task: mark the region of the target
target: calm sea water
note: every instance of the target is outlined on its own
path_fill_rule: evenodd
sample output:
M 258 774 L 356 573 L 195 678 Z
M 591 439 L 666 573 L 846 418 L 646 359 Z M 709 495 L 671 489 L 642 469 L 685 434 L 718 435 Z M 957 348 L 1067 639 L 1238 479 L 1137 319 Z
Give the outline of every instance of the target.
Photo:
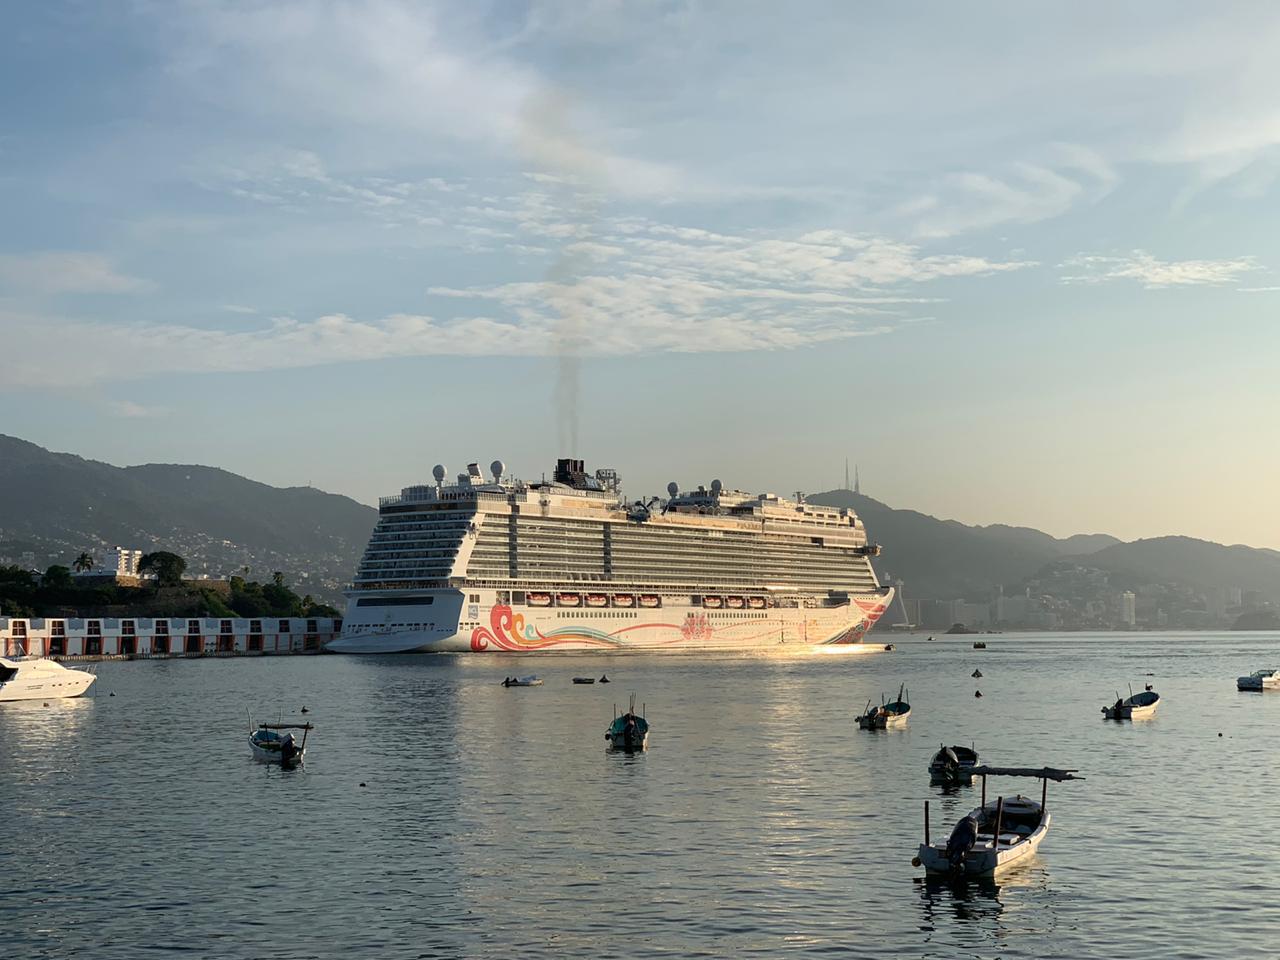
M 896 638 L 897 652 L 873 655 L 543 657 L 293 658 L 103 663 L 96 698 L 0 708 L 0 956 L 123 958 L 176 955 L 240 958 L 885 956 L 920 957 L 1273 957 L 1280 912 L 1278 745 L 1280 694 L 1237 694 L 1235 676 L 1280 662 L 1280 636 L 992 636 L 979 652 L 964 638 Z M 922 834 L 923 801 L 931 798 L 936 835 L 977 802 L 977 786 L 947 797 L 927 782 L 926 763 L 940 742 L 974 742 L 987 762 L 1078 767 L 1087 780 L 1049 787 L 1054 824 L 1036 859 L 991 887 L 931 887 L 909 863 Z M 251 762 L 245 710 L 266 718 L 305 706 L 316 725 L 304 770 L 285 772 Z M 604 728 L 634 690 L 654 727 L 648 755 L 607 755 Z M 861 734 L 851 720 L 868 698 L 893 693 L 905 681 L 914 710 L 908 730 Z M 1129 684 L 1153 683 L 1165 700 L 1154 721 L 1104 723 L 1098 709 Z M 504 675 L 537 671 L 546 686 L 504 690 Z M 574 687 L 571 676 L 607 672 L 614 684 Z M 1038 782 L 1002 780 L 1007 793 L 1038 790 Z

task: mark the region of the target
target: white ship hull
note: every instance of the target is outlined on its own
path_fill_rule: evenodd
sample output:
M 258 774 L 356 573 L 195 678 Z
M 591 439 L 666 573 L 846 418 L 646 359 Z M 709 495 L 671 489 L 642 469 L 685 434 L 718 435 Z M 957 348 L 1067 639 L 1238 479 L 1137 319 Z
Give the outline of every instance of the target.
M 449 590 L 431 592 L 431 603 L 413 607 L 400 603 L 388 608 L 350 606 L 341 635 L 327 646 L 333 652 L 366 654 L 424 652 L 507 652 L 673 650 L 745 650 L 789 646 L 858 644 L 892 601 L 893 588 L 887 587 L 837 606 L 716 609 L 679 605 L 665 597 L 657 608 L 540 607 L 499 602 L 496 591 L 480 592 L 478 601 L 464 603 L 467 594 Z

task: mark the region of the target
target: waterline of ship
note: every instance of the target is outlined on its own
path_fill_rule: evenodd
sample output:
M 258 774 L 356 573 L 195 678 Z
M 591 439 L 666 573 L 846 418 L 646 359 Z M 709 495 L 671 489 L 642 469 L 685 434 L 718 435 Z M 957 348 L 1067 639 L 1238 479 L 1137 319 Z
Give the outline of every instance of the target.
M 412 486 L 380 502 L 379 519 L 350 588 L 341 635 L 328 646 L 338 653 L 390 653 L 437 651 L 730 650 L 791 646 L 844 646 L 858 644 L 891 603 L 894 588 L 880 585 L 869 560 L 878 553 L 855 511 L 724 489 L 719 481 L 686 493 L 670 484 L 668 500 L 625 502 L 616 472 L 604 469 L 588 476 L 581 460 L 559 460 L 552 481 L 528 483 L 504 477 L 505 465 L 495 460 L 487 481 L 475 463 L 448 484 L 444 467 L 435 467 L 435 485 Z

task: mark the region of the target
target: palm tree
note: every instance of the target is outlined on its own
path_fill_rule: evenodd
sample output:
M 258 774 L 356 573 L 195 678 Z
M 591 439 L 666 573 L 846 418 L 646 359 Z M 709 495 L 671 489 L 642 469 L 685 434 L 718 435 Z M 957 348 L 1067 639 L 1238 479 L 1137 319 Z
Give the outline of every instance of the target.
M 87 552 L 82 552 L 74 561 L 73 566 L 76 572 L 86 572 L 92 570 L 95 564 L 93 557 Z

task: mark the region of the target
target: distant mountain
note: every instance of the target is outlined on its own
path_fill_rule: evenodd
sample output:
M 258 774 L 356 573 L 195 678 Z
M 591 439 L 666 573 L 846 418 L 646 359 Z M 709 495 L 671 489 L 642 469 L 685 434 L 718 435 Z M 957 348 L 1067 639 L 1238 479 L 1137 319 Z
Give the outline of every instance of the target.
M 870 539 L 884 545 L 884 554 L 876 563 L 877 571 L 903 580 L 907 596 L 941 599 L 967 598 L 985 601 L 997 585 L 1018 583 L 1054 559 L 1120 544 L 1119 539 L 1101 534 L 1082 534 L 1061 540 L 1035 529 L 1004 525 L 970 526 L 951 520 L 943 520 L 912 510 L 895 509 L 875 499 L 846 490 L 835 490 L 806 496 L 810 503 L 853 508 L 866 524 Z
M 1136 586 L 1147 584 L 1176 584 L 1207 595 L 1220 588 L 1234 587 L 1280 598 L 1280 552 L 1271 549 L 1224 545 L 1180 536 L 1147 539 L 1126 543 L 1105 534 L 1079 534 L 1062 540 L 1030 528 L 1003 525 L 969 526 L 950 520 L 941 520 L 915 511 L 892 508 L 872 498 L 842 489 L 807 496 L 809 502 L 854 508 L 866 524 L 871 539 L 884 545 L 884 554 L 876 562 L 877 572 L 902 579 L 907 597 L 986 600 L 997 586 L 1014 587 L 1041 574 L 1061 560 L 1112 573 L 1112 583 Z
M 1083 563 L 1138 583 L 1174 583 L 1208 594 L 1219 588 L 1237 587 L 1244 591 L 1256 591 L 1268 597 L 1280 596 L 1280 554 L 1273 550 L 1238 545 L 1228 546 L 1182 536 L 1170 536 L 1113 544 L 1079 559 Z
M 276 488 L 207 466 L 150 464 L 123 468 L 66 454 L 54 453 L 23 440 L 0 435 L 0 555 L 12 555 L 16 545 L 37 553 L 37 567 L 56 558 L 67 565 L 79 552 L 116 544 L 143 549 L 169 549 L 189 559 L 189 571 L 232 574 L 248 564 L 256 577 L 280 569 L 303 589 L 333 598 L 342 582 L 349 579 L 377 518 L 376 510 L 348 498 L 308 488 Z

